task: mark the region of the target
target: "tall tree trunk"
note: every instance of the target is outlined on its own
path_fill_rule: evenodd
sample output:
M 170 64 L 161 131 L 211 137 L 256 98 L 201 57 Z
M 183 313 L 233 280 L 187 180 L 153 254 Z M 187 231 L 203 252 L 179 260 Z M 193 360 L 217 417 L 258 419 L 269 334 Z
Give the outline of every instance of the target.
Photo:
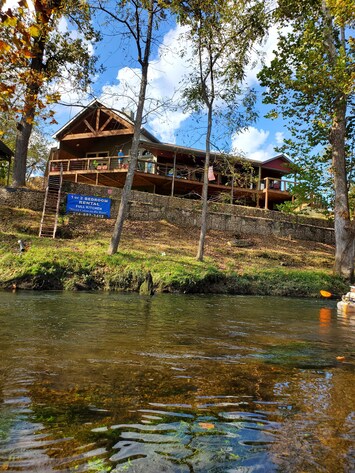
M 27 121 L 26 117 L 22 117 L 21 121 L 17 124 L 17 129 L 15 150 L 14 161 L 13 174 L 12 187 L 16 187 L 14 188 L 25 186 L 26 176 L 26 168 L 28 147 L 33 125 L 32 121 Z
M 129 166 L 126 178 L 121 197 L 120 205 L 108 252 L 109 256 L 115 254 L 117 251 L 121 236 L 125 219 L 127 215 L 128 207 L 135 171 L 137 166 L 139 150 L 139 145 L 145 97 L 147 84 L 148 64 L 146 67 L 142 68 L 142 74 L 137 112 L 133 139 L 131 149 Z
M 141 59 L 140 52 L 140 44 L 136 44 L 139 52 L 139 59 L 142 69 L 142 73 L 135 124 L 134 133 L 131 149 L 131 153 L 128 171 L 121 197 L 121 200 L 117 217 L 108 252 L 109 255 L 113 255 L 117 252 L 118 246 L 120 241 L 124 223 L 127 215 L 128 207 L 135 171 L 137 166 L 139 149 L 139 145 L 145 101 L 146 91 L 148 80 L 148 71 L 152 36 L 153 30 L 154 8 L 154 1 L 151 0 L 149 10 L 146 40 L 145 44 L 144 57 Z
M 204 169 L 204 177 L 202 193 L 202 202 L 201 223 L 199 243 L 197 255 L 197 261 L 203 261 L 204 255 L 205 238 L 207 231 L 208 205 L 208 191 L 209 177 L 210 155 L 211 142 L 212 122 L 212 108 L 213 106 L 211 101 L 208 108 L 208 121 L 206 137 L 206 155 Z
M 354 227 L 350 219 L 348 196 L 346 165 L 346 152 L 345 148 L 346 138 L 346 124 L 347 102 L 348 97 L 343 93 L 336 97 L 333 103 L 335 103 L 329 141 L 330 141 L 332 154 L 332 167 L 334 183 L 335 200 L 334 211 L 335 241 L 335 256 L 334 273 L 351 282 L 354 274 L 354 256 L 355 252 L 354 231 Z M 339 53 L 336 47 L 337 42 L 334 35 L 333 28 L 333 20 L 328 8 L 327 2 L 322 0 L 321 6 L 325 21 L 324 36 L 324 41 L 327 46 L 330 59 L 334 68 L 336 70 Z M 345 37 L 345 31 L 342 26 L 340 38 L 342 47 L 346 50 Z
M 332 165 L 335 195 L 334 215 L 335 235 L 335 241 L 336 243 L 334 273 L 347 280 L 351 281 L 354 273 L 354 263 L 355 247 L 354 230 L 350 218 L 349 206 L 345 155 L 346 123 L 346 97 L 339 97 L 334 114 L 330 137 L 330 141 L 332 149 Z
M 38 101 L 38 97 L 43 81 L 40 75 L 44 67 L 43 61 L 45 48 L 45 37 L 40 37 L 34 42 L 33 50 L 36 51 L 35 55 L 31 60 L 30 68 L 31 74 L 26 89 L 23 107 L 24 111 L 21 119 L 17 126 L 17 132 L 14 159 L 13 178 L 12 187 L 18 187 L 25 186 L 27 157 L 29 142 L 35 117 Z

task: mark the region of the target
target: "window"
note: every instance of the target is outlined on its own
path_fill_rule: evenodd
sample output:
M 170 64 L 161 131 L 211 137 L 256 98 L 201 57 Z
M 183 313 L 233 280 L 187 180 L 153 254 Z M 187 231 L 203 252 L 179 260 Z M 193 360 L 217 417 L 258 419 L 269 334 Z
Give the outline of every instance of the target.
M 86 153 L 86 158 L 94 158 L 107 157 L 109 156 L 109 152 L 107 151 L 97 151 L 99 152 L 94 152 Z

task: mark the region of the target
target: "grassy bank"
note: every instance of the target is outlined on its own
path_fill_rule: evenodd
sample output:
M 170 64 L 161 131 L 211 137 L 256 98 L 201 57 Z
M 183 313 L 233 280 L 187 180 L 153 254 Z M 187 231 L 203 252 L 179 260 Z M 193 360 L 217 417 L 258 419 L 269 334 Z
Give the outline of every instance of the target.
M 154 290 L 168 292 L 208 292 L 238 294 L 253 294 L 289 296 L 319 296 L 319 289 L 341 294 L 347 289 L 347 285 L 331 274 L 334 250 L 331 245 L 279 238 L 246 237 L 214 231 L 208 233 L 206 244 L 206 258 L 202 264 L 195 260 L 199 232 L 197 228 L 180 228 L 165 222 L 126 222 L 119 253 L 113 256 L 106 255 L 114 221 L 72 217 L 61 223 L 60 233 L 61 237 L 55 240 L 38 238 L 40 213 L 27 210 L 0 207 L 0 287 L 4 289 L 83 290 L 139 291 L 149 272 L 153 276 Z M 18 239 L 24 240 L 27 249 L 24 253 L 19 252 Z

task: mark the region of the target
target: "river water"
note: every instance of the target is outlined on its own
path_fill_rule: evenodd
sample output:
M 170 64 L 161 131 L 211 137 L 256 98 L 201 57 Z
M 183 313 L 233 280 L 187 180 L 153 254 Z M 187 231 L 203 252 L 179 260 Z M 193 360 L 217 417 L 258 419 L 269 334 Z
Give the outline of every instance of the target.
M 229 472 L 240 473 L 291 472 L 354 472 L 355 394 L 355 320 L 338 316 L 333 301 L 324 301 L 236 296 L 157 295 L 151 298 L 124 294 L 1 292 L 0 319 L 1 360 L 0 371 L 0 472 L 109 472 L 180 473 Z

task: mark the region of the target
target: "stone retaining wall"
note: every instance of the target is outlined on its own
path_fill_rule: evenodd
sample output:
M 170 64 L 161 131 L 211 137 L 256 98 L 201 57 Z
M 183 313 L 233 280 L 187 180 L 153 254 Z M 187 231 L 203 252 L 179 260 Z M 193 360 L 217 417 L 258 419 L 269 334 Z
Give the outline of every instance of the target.
M 16 208 L 24 208 L 36 211 L 42 211 L 43 207 L 44 199 L 44 191 L 38 191 L 25 188 L 20 188 L 16 189 L 9 187 L 0 187 L 0 205 L 3 205 Z
M 289 215 L 274 211 L 226 204 L 210 203 L 209 207 L 208 228 L 244 235 L 253 234 L 266 236 L 271 235 L 334 244 L 334 230 L 332 224 L 326 220 L 310 218 L 296 215 Z M 200 218 L 201 202 L 197 200 L 190 200 L 147 193 L 132 191 L 129 213 L 129 218 L 133 220 L 165 220 L 178 225 L 187 227 L 200 225 Z M 23 189 L 0 188 L 0 205 L 28 208 L 35 210 L 42 210 L 43 205 L 44 193 L 40 191 L 34 191 Z M 63 186 L 64 193 L 74 193 L 104 197 L 112 198 L 111 217 L 116 218 L 122 189 L 101 187 L 65 182 Z

